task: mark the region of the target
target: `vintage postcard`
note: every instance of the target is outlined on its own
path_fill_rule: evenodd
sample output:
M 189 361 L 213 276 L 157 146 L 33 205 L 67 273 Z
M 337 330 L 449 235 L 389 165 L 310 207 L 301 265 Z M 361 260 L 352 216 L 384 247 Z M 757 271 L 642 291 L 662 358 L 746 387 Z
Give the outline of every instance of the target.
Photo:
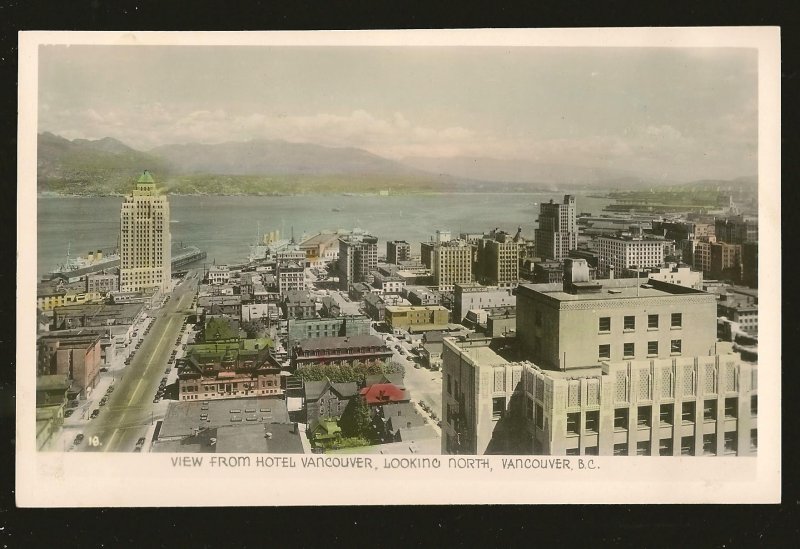
M 19 111 L 16 497 L 22 507 L 536 503 L 768 503 L 780 501 L 780 132 L 780 29 L 744 28 L 551 29 L 204 33 L 126 32 L 21 32 L 19 39 Z

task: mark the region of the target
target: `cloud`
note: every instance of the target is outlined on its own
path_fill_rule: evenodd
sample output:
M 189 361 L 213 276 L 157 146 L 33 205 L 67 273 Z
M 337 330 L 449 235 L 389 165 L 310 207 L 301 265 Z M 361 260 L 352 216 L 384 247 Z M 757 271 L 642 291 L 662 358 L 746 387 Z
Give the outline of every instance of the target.
M 678 179 L 695 179 L 703 177 L 733 177 L 755 171 L 754 113 L 740 112 L 717 119 L 713 126 L 690 130 L 667 123 L 653 123 L 647 126 L 627 128 L 618 135 L 609 133 L 574 137 L 543 137 L 533 134 L 498 134 L 461 126 L 437 126 L 421 123 L 401 111 L 382 116 L 360 109 L 339 113 L 291 114 L 283 111 L 233 112 L 222 109 L 180 110 L 158 103 L 126 109 L 40 110 L 41 128 L 70 138 L 80 137 L 94 139 L 111 136 L 142 150 L 169 143 L 214 143 L 255 139 L 276 139 L 338 147 L 357 147 L 388 158 L 465 156 L 504 159 L 523 159 L 543 163 L 606 167 Z

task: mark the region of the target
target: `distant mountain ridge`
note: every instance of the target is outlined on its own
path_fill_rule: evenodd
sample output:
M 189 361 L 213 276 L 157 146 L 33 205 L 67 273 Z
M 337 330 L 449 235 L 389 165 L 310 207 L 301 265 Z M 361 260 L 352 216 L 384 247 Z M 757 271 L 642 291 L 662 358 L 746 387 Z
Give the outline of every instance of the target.
M 487 158 L 407 158 L 400 161 L 391 160 L 358 148 L 326 146 L 266 139 L 214 144 L 169 144 L 141 152 L 111 137 L 94 140 L 82 139 L 70 140 L 48 132 L 38 134 L 37 187 L 39 191 L 63 194 L 112 195 L 127 193 L 138 174 L 145 168 L 154 173 L 160 186 L 168 192 L 183 194 L 287 194 L 325 192 L 376 192 L 387 189 L 391 192 L 557 192 L 598 189 L 640 189 L 674 184 L 649 181 L 632 174 L 610 169 Z M 682 184 L 689 190 L 694 184 L 699 190 L 715 185 L 748 188 L 755 178 L 746 178 L 731 181 L 701 181 Z
M 421 175 L 421 170 L 411 168 L 360 149 L 352 148 L 337 148 L 305 143 L 295 143 L 277 140 L 251 140 L 243 142 L 226 142 L 212 145 L 196 143 L 160 146 L 150 150 L 148 154 L 164 159 L 176 173 L 189 174 L 203 173 L 222 175 L 292 175 L 306 174 L 325 175 L 366 174 Z

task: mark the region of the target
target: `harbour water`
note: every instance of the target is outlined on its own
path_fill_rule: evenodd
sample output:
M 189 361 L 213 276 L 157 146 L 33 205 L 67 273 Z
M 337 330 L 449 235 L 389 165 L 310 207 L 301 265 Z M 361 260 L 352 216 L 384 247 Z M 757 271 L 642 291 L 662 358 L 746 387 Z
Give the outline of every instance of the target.
M 429 240 L 436 229 L 451 230 L 454 236 L 461 232 L 486 232 L 496 227 L 512 233 L 521 226 L 525 237 L 533 238 L 540 202 L 552 200 L 561 202 L 563 194 L 551 193 L 491 194 L 490 193 L 461 194 L 376 196 L 344 195 L 250 196 L 170 196 L 172 242 L 194 245 L 207 252 L 207 262 L 220 264 L 245 260 L 260 228 L 262 234 L 277 230 L 288 239 L 293 229 L 297 241 L 306 233 L 310 235 L 320 230 L 350 229 L 357 227 L 367 230 L 379 238 L 379 253 L 385 253 L 385 240 L 406 240 L 412 244 L 412 252 L 419 253 L 419 242 Z M 65 260 L 68 245 L 72 255 L 85 255 L 91 250 L 115 248 L 119 228 L 121 197 L 48 197 L 38 197 L 37 250 L 38 255 L 37 268 L 40 276 Z M 578 212 L 600 213 L 611 200 L 576 194 Z

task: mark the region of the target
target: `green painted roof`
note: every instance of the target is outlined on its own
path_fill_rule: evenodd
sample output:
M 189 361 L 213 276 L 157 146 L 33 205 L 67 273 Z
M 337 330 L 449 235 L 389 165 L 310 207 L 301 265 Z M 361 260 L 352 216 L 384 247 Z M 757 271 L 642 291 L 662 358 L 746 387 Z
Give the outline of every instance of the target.
M 149 171 L 145 170 L 139 178 L 137 182 L 140 183 L 150 183 L 154 184 L 155 182 L 152 176 Z

